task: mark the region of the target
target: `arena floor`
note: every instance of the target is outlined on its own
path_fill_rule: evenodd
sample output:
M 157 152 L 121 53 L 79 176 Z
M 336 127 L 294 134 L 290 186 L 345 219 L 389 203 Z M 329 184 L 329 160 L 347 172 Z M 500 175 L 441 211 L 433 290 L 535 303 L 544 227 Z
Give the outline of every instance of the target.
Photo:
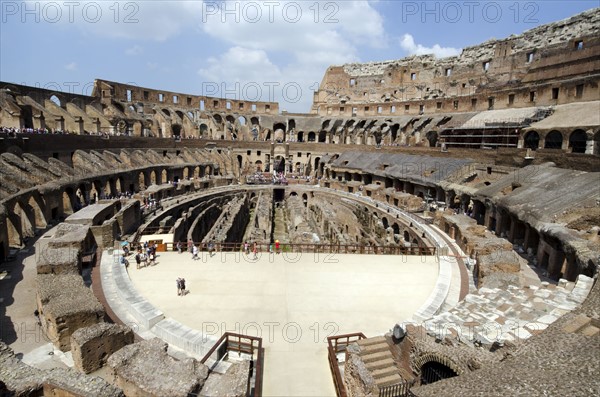
M 152 304 L 177 321 L 217 337 L 228 330 L 262 337 L 265 350 L 265 377 L 263 385 L 263 396 L 336 396 L 327 361 L 326 338 L 331 335 L 360 332 L 369 337 L 385 333 L 397 322 L 408 319 L 425 301 L 434 288 L 438 273 L 438 266 L 434 258 L 387 256 L 326 254 L 260 254 L 256 261 L 240 253 L 218 253 L 210 258 L 206 253 L 198 260 L 193 260 L 190 253 L 158 253 L 156 265 L 137 270 L 133 260 L 129 271 L 133 284 Z M 179 276 L 185 278 L 188 292 L 185 296 L 177 296 L 176 280 Z

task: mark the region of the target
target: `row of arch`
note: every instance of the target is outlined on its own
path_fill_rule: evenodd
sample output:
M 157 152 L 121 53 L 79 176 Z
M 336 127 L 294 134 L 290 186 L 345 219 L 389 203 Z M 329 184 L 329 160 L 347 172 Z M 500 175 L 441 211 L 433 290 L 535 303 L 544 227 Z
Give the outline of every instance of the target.
M 566 141 L 568 141 L 567 149 L 571 149 L 571 153 L 586 153 L 588 150 L 588 142 L 593 140 L 595 145 L 593 149 L 594 154 L 600 154 L 600 131 L 596 132 L 594 136 L 590 136 L 583 129 L 577 129 L 568 134 L 563 134 L 561 131 L 555 130 L 550 131 L 544 134 L 541 134 L 534 130 L 526 132 L 523 137 L 523 142 L 524 148 L 535 150 L 542 148 L 541 145 L 543 140 L 543 149 L 562 149 Z
M 59 191 L 42 194 L 33 189 L 19 196 L 5 202 L 6 210 L 6 228 L 8 240 L 8 247 L 21 247 L 25 239 L 35 236 L 37 230 L 46 228 L 49 222 L 62 220 L 82 208 L 104 197 L 116 196 L 127 191 L 134 193 L 145 189 L 151 184 L 163 184 L 169 181 L 176 181 L 190 177 L 199 178 L 218 172 L 218 168 L 211 164 L 201 164 L 193 166 L 187 166 L 176 169 L 171 169 L 150 167 L 146 170 L 105 177 L 82 181 L 75 185 L 68 185 L 61 187 Z M 2 247 L 3 255 L 0 259 L 8 252 Z

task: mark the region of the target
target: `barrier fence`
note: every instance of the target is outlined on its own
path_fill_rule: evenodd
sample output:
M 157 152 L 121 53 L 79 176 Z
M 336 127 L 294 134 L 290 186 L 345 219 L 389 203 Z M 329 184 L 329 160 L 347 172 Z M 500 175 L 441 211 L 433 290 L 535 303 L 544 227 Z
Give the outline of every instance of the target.
M 200 361 L 204 365 L 212 356 L 216 354 L 215 361 L 217 363 L 230 353 L 233 352 L 246 354 L 252 357 L 251 368 L 249 375 L 246 396 L 258 397 L 262 397 L 263 370 L 264 366 L 264 350 L 262 346 L 262 338 L 239 334 L 230 332 L 226 332 L 221 337 Z
M 256 248 L 257 254 L 272 253 L 312 253 L 335 254 L 364 254 L 387 255 L 411 255 L 432 256 L 437 254 L 437 247 L 415 246 L 408 247 L 404 246 L 382 246 L 360 245 L 324 244 L 315 244 L 281 243 L 278 248 L 275 243 L 269 244 L 262 244 L 256 243 Z M 229 252 L 244 251 L 244 243 L 239 242 L 233 243 L 218 242 L 210 243 L 194 242 L 192 244 L 198 247 L 200 251 L 213 253 L 222 252 Z M 176 242 L 161 242 L 157 242 L 157 251 L 161 252 L 172 251 L 178 251 Z M 191 252 L 191 246 L 186 242 L 181 242 L 181 250 Z M 251 256 L 254 251 L 254 243 L 250 243 L 247 253 Z M 132 243 L 134 250 L 143 244 L 139 242 Z

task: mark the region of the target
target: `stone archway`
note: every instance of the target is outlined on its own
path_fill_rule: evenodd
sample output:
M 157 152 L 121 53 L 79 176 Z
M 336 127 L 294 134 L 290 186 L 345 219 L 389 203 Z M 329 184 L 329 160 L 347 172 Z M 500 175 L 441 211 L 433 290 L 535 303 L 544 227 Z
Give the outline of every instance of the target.
M 558 131 L 555 130 L 550 132 L 546 135 L 544 148 L 547 149 L 561 149 L 562 147 L 563 139 L 563 135 Z
M 450 358 L 435 352 L 427 352 L 415 359 L 413 365 L 412 365 L 421 381 L 421 385 L 433 383 L 439 380 L 445 379 L 456 376 L 461 375 L 464 371 Z
M 570 134 L 569 141 L 569 147 L 572 153 L 585 153 L 587 146 L 587 136 L 586 132 L 580 129 L 577 129 Z
M 539 147 L 540 136 L 539 135 L 536 131 L 529 131 L 525 134 L 524 139 L 524 148 L 533 150 L 537 150 Z

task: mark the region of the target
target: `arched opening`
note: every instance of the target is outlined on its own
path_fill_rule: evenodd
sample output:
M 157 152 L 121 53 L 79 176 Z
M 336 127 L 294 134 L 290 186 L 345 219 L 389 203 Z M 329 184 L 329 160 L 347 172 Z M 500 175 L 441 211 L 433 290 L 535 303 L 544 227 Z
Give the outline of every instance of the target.
M 562 147 L 563 138 L 562 134 L 558 131 L 552 131 L 546 136 L 544 148 L 549 149 L 561 149 Z
M 175 112 L 179 117 L 182 121 L 184 117 L 184 116 L 183 112 L 179 110 L 175 111 Z
M 181 135 L 182 127 L 180 124 L 173 124 L 172 127 L 173 135 L 177 137 L 178 137 Z
M 303 203 L 305 208 L 307 207 L 307 201 L 308 197 L 306 193 L 305 192 L 302 196 Z
M 429 143 L 430 148 L 431 147 L 435 147 L 437 143 L 438 139 L 438 135 L 436 131 L 430 131 L 426 133 L 426 138 Z
M 600 155 L 600 131 L 598 131 L 594 136 L 594 147 L 593 154 L 598 155 Z
M 578 129 L 571 134 L 569 138 L 569 147 L 572 149 L 572 153 L 585 153 L 587 144 L 587 136 L 585 131 Z
M 400 233 L 400 228 L 398 224 L 396 223 L 395 222 L 392 226 L 393 231 L 394 235 L 399 235 Z
M 256 172 L 263 172 L 263 164 L 261 160 L 257 160 L 255 163 Z
M 146 189 L 146 183 L 145 176 L 143 172 L 140 172 L 138 176 L 138 185 L 139 190 L 143 190 Z
M 169 117 L 171 116 L 171 114 L 169 110 L 165 108 L 161 110 L 163 111 L 163 113 Z
M 319 132 L 319 135 L 318 142 L 322 143 L 326 142 L 326 131 L 323 130 Z
M 410 242 L 410 236 L 409 232 L 405 230 L 403 234 L 403 235 L 405 242 Z
M 276 156 L 275 158 L 274 169 L 275 167 L 275 172 L 279 173 L 283 173 L 285 170 L 285 158 L 282 156 Z
M 55 95 L 52 95 L 49 99 L 58 106 L 61 107 L 61 102 L 59 98 Z
M 326 120 L 322 123 L 322 127 L 320 127 L 324 130 L 328 129 L 330 124 L 331 120 Z
M 63 207 L 63 214 L 66 216 L 70 215 L 74 213 L 73 192 L 72 188 L 67 188 L 63 193 L 62 197 Z
M 389 227 L 389 223 L 386 217 L 383 217 L 382 220 L 383 225 L 384 229 L 387 229 Z
M 16 247 L 20 248 L 23 242 L 20 227 L 20 221 L 17 214 L 11 212 L 6 218 L 6 225 L 8 237 L 8 243 L 9 247 Z
M 239 116 L 238 118 L 238 122 L 241 126 L 245 126 L 247 121 L 246 122 L 246 118 L 243 116 Z
M 315 132 L 311 131 L 308 134 L 308 142 L 315 142 L 316 136 Z
M 150 177 L 150 183 L 153 184 L 157 184 L 156 172 L 153 170 L 152 172 L 151 170 Z
M 436 361 L 430 361 L 423 364 L 421 368 L 421 385 L 429 384 L 445 379 L 457 376 L 457 374 L 454 370 L 447 366 Z
M 304 133 L 305 132 L 301 131 L 297 133 L 297 142 L 304 142 Z
M 42 210 L 43 203 L 37 201 L 42 199 L 31 196 L 28 202 L 28 205 L 31 209 L 33 213 L 33 217 L 34 225 L 33 223 L 34 228 L 39 229 L 46 228 L 47 224 L 46 218 Z
M 238 166 L 240 170 L 242 169 L 243 159 L 241 155 L 237 155 L 237 158 Z
M 539 142 L 540 138 L 538 133 L 535 131 L 528 131 L 524 137 L 524 146 L 526 149 L 537 150 L 539 146 Z
M 204 123 L 200 125 L 199 129 L 201 137 L 202 138 L 207 138 L 208 130 L 208 126 Z
M 162 184 L 167 183 L 168 180 L 167 171 L 163 169 L 161 173 L 161 178 L 160 183 Z
M 253 117 L 250 119 L 250 123 L 253 125 L 257 125 L 257 126 L 259 125 L 259 121 L 258 117 Z
M 116 192 L 118 194 L 123 193 L 125 187 L 124 182 L 122 177 L 118 177 L 115 182 Z
M 214 117 L 213 118 L 216 124 L 218 125 L 222 124 L 223 120 L 221 116 L 217 114 L 216 114 L 212 116 Z

